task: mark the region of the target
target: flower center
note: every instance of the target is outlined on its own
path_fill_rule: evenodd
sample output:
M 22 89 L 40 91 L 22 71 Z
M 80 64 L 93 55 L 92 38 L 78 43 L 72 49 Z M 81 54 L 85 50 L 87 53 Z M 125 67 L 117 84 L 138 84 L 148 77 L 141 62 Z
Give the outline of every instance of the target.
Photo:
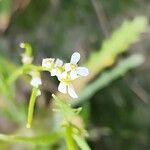
M 64 67 L 62 66 L 58 67 L 57 66 L 58 71 L 62 73 L 63 72 L 65 71 Z
M 76 70 L 77 66 L 76 64 L 70 64 L 71 70 Z
M 71 84 L 72 81 L 69 75 L 65 76 L 67 77 L 61 79 L 61 83 L 62 82 L 67 85 Z

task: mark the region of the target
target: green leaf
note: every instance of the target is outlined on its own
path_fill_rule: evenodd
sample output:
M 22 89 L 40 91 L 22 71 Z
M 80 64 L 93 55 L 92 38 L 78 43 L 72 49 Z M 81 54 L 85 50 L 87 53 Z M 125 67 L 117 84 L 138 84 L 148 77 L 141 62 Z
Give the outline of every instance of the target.
M 80 96 L 79 101 L 76 101 L 76 103 L 78 103 L 82 101 L 87 100 L 93 96 L 95 92 L 96 92 L 101 89 L 105 87 L 113 81 L 122 76 L 130 70 L 135 68 L 142 64 L 144 60 L 144 58 L 140 55 L 133 55 L 126 59 L 121 61 L 116 67 L 109 71 L 107 71 L 101 74 L 98 78 L 99 79 L 97 79 L 86 87 L 80 94 Z
M 129 46 L 134 43 L 139 39 L 140 35 L 146 28 L 148 24 L 147 18 L 143 17 L 137 17 L 132 21 L 125 21 L 120 28 L 113 32 L 112 36 L 104 41 L 101 48 L 97 51 L 91 54 L 90 58 L 89 59 L 85 65 L 89 70 L 90 74 L 85 78 L 84 78 L 77 80 L 76 85 L 76 89 L 80 90 L 81 89 L 100 72 L 105 68 L 109 66 L 112 66 L 114 62 L 115 62 L 118 55 L 128 50 Z
M 120 28 L 113 33 L 111 37 L 103 42 L 102 46 L 99 51 L 92 54 L 88 62 L 87 61 L 87 65 L 92 74 L 93 74 L 100 71 L 100 70 L 106 66 L 112 65 L 110 64 L 113 63 L 114 60 L 117 55 L 127 50 L 131 44 L 135 42 L 139 39 L 139 35 L 146 29 L 147 25 L 147 19 L 144 17 L 138 17 L 131 21 L 125 21 Z

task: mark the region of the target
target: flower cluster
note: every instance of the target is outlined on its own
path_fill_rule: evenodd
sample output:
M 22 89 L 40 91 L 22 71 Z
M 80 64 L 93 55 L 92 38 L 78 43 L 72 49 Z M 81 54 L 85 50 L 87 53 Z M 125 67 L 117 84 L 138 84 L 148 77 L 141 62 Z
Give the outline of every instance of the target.
M 22 55 L 22 61 L 23 65 L 31 65 L 33 61 L 32 53 L 32 49 L 30 45 L 26 43 L 22 43 L 21 42 L 20 47 L 25 49 L 25 51 L 26 52 L 22 53 L 21 57 Z M 34 88 L 38 88 L 42 83 L 40 75 L 40 72 L 33 70 L 31 72 L 31 70 L 25 73 L 29 74 L 31 76 L 31 80 L 30 82 L 31 86 L 36 87 Z
M 87 76 L 89 73 L 88 69 L 85 67 L 79 67 L 77 63 L 79 62 L 80 58 L 80 54 L 78 52 L 74 52 L 71 57 L 70 63 L 66 63 L 64 64 L 62 60 L 58 59 L 49 58 L 43 59 L 42 64 L 43 69 L 50 72 L 51 74 L 51 76 L 56 76 L 60 82 L 58 87 L 58 91 L 65 94 L 67 93 L 73 98 L 78 98 L 77 94 L 76 93 L 72 84 L 73 81 L 78 78 L 82 76 Z

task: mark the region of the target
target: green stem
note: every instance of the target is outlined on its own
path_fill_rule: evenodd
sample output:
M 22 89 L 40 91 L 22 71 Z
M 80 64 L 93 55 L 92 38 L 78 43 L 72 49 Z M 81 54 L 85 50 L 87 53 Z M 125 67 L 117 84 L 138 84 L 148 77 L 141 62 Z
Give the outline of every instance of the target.
M 29 66 L 31 70 L 41 71 L 45 71 L 44 70 L 42 66 L 38 66 L 30 64 L 32 65 Z
M 66 128 L 66 141 L 68 150 L 77 150 L 77 148 L 76 148 L 74 140 L 72 136 L 72 128 L 69 124 Z
M 74 116 L 75 114 L 73 113 L 75 113 L 74 109 L 70 107 L 71 106 L 67 104 L 58 97 L 53 94 L 52 93 L 52 97 L 56 100 L 55 101 L 54 100 L 55 104 L 62 115 L 66 123 L 63 127 L 64 127 L 65 131 L 64 137 L 66 141 L 67 147 L 68 150 L 76 150 L 78 149 L 76 144 L 73 138 L 73 128 L 74 128 L 72 124 L 69 122 L 70 118 L 70 115 Z
M 3 141 L 7 142 L 11 142 L 18 143 L 18 142 L 23 143 L 23 142 L 29 144 L 29 143 L 36 144 L 36 145 L 39 144 L 53 144 L 58 142 L 58 140 L 62 138 L 62 132 L 58 131 L 59 132 L 51 132 L 50 134 L 35 136 L 28 136 L 14 135 L 10 135 L 0 134 L 0 142 Z
M 28 73 L 32 70 L 41 71 L 43 71 L 43 68 L 40 66 L 38 66 L 30 64 L 31 65 L 24 65 L 16 70 L 9 78 L 8 80 L 8 84 L 11 85 L 14 81 L 15 83 L 15 81 L 19 76 L 23 74 Z
M 24 66 L 23 66 L 19 68 L 8 78 L 8 85 L 11 85 L 19 76 L 23 74 Z
M 26 127 L 29 128 L 31 127 L 31 125 L 33 118 L 33 114 L 35 102 L 37 95 L 38 89 L 34 87 L 32 90 L 32 94 L 31 95 L 29 104 L 28 111 L 27 123 Z

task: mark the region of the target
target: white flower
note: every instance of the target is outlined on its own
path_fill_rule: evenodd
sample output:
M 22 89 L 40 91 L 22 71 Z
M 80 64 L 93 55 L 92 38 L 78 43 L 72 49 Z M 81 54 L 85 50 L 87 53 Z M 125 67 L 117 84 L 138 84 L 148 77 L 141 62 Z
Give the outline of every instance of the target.
M 41 85 L 42 84 L 41 77 L 40 79 L 40 74 L 37 72 L 32 71 L 29 73 L 32 77 L 32 78 L 30 82 L 30 84 L 34 87 L 38 88 L 40 84 Z
M 52 69 L 54 65 L 54 60 L 56 59 L 50 58 L 45 58 L 47 59 L 43 59 L 42 63 L 42 67 L 47 70 L 51 70 Z
M 31 80 L 30 84 L 34 87 L 38 88 L 40 84 L 41 86 L 42 83 L 40 77 L 33 77 Z
M 33 60 L 33 58 L 25 53 L 24 53 L 20 56 L 22 56 L 22 63 L 25 64 L 31 64 Z
M 63 64 L 63 61 L 59 59 L 56 59 L 50 58 L 43 59 L 42 63 L 42 67 L 51 73 L 51 76 L 57 76 L 57 77 L 60 82 L 59 86 L 58 87 L 58 91 L 65 94 L 67 93 L 73 98 L 78 98 L 77 94 L 76 93 L 72 84 L 72 81 L 77 78 L 81 76 L 87 76 L 89 73 L 88 69 L 85 67 L 78 67 L 77 63 L 79 62 L 80 58 L 80 54 L 77 52 L 76 52 L 72 54 L 71 58 L 70 63 Z M 38 84 L 38 81 L 37 79 L 32 81 L 35 85 L 35 87 L 37 82 Z
M 63 63 L 63 61 L 59 59 L 55 59 L 57 60 L 55 61 L 53 69 L 51 71 L 51 76 L 57 76 L 59 78 L 64 70 Z
M 73 98 L 78 98 L 77 94 L 76 93 L 72 84 L 72 79 L 71 79 L 69 74 L 67 72 L 63 72 L 61 75 L 60 80 L 59 78 L 60 82 L 60 83 L 58 87 L 58 91 L 60 91 L 62 93 L 66 94 L 67 93 Z
M 70 76 L 72 80 L 73 80 L 79 77 L 80 76 L 87 76 L 89 73 L 88 69 L 85 67 L 78 67 L 77 63 L 79 62 L 80 58 L 80 54 L 77 52 L 76 52 L 72 54 L 71 58 L 70 63 L 66 63 L 65 66 L 65 71 L 70 72 Z

